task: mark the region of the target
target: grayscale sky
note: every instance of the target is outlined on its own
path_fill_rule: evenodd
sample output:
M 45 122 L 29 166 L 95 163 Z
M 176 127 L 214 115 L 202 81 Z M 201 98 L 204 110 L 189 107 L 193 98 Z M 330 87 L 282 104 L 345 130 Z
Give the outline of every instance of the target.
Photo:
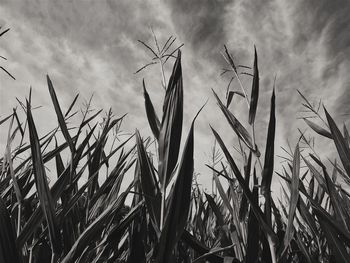
M 138 127 L 144 137 L 151 134 L 147 124 L 142 93 L 142 79 L 144 78 L 151 97 L 159 113 L 164 92 L 161 87 L 159 66 L 153 66 L 135 75 L 135 71 L 150 60 L 150 54 L 136 41 L 139 39 L 154 45 L 150 28 L 152 26 L 161 44 L 171 35 L 177 36 L 176 45 L 183 43 L 184 107 L 184 137 L 197 110 L 209 99 L 208 103 L 196 122 L 195 139 L 196 170 L 201 173 L 200 180 L 205 183 L 210 179 L 210 172 L 203 164 L 209 161 L 210 150 L 214 141 L 208 125 L 213 125 L 230 145 L 236 145 L 236 139 L 214 100 L 211 89 L 215 90 L 223 98 L 230 77 L 220 77 L 221 69 L 227 65 L 220 54 L 225 43 L 238 63 L 252 66 L 254 43 L 258 51 L 260 75 L 260 94 L 256 128 L 258 145 L 264 150 L 269 112 L 269 102 L 275 75 L 277 76 L 276 86 L 277 120 L 276 151 L 281 154 L 280 146 L 286 146 L 288 140 L 295 146 L 299 127 L 303 132 L 307 127 L 301 118 L 302 101 L 295 89 L 298 89 L 313 102 L 317 103 L 320 98 L 338 124 L 347 123 L 350 110 L 350 2 L 346 0 L 271 0 L 263 1 L 243 0 L 237 1 L 182 0 L 164 1 L 128 0 L 122 1 L 102 0 L 98 1 L 0 0 L 0 24 L 12 29 L 0 41 L 0 54 L 9 60 L 0 63 L 16 77 L 16 82 L 0 72 L 1 103 L 0 108 L 1 118 L 9 114 L 16 105 L 16 97 L 23 99 L 29 92 L 29 86 L 33 87 L 33 104 L 43 106 L 33 114 L 41 132 L 48 131 L 56 125 L 44 75 L 49 74 L 57 91 L 60 103 L 66 110 L 77 92 L 86 100 L 94 93 L 93 106 L 107 110 L 111 107 L 116 115 L 128 114 L 123 127 L 125 131 L 133 132 Z M 246 104 L 242 99 L 235 98 L 230 109 L 243 123 L 247 123 Z M 334 149 L 320 140 L 318 148 L 324 155 L 331 154 Z M 0 128 L 2 151 L 7 131 L 5 127 Z M 251 89 L 249 76 L 242 76 L 246 88 Z M 239 90 L 239 86 L 234 81 L 232 89 Z M 168 67 L 166 77 L 171 74 Z

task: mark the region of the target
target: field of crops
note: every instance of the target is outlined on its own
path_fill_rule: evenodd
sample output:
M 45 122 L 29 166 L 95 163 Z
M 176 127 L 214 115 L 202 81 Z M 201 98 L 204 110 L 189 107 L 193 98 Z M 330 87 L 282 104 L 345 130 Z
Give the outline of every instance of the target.
M 255 50 L 253 68 L 238 66 L 225 46 L 223 54 L 228 66 L 224 73 L 230 74 L 241 90 L 233 91 L 229 85 L 225 98 L 220 98 L 214 90 L 212 95 L 222 113 L 221 118 L 231 126 L 232 135 L 239 143 L 240 160 L 233 159 L 232 146 L 224 142 L 219 131 L 211 128 L 218 150 L 213 153 L 213 162 L 208 167 L 208 173 L 212 174 L 215 186 L 213 193 L 204 192 L 194 177 L 194 137 L 196 133 L 195 117 L 186 138 L 181 138 L 183 119 L 183 86 L 180 47 L 165 56 L 170 40 L 157 53 L 152 50 L 162 70 L 162 82 L 165 93 L 161 114 L 157 114 L 144 82 L 145 111 L 153 137 L 145 138 L 138 130 L 126 140 L 120 140 L 118 135 L 124 116 L 117 117 L 110 111 L 105 115 L 102 110 L 92 110 L 89 102 L 84 109 L 77 107 L 79 96 L 74 97 L 68 110 L 61 107 L 52 82 L 47 75 L 47 86 L 57 118 L 57 127 L 47 134 L 38 134 L 30 93 L 25 101 L 18 101 L 18 108 L 10 115 L 0 120 L 1 129 L 8 129 L 6 150 L 0 161 L 0 262 L 8 263 L 75 262 L 211 262 L 215 263 L 244 262 L 350 262 L 350 194 L 347 189 L 350 184 L 350 137 L 345 124 L 341 130 L 325 108 L 313 106 L 301 92 L 301 104 L 318 119 L 304 119 L 313 134 L 333 142 L 339 154 L 325 161 L 314 150 L 313 142 L 301 134 L 298 143 L 287 150 L 282 171 L 276 171 L 275 138 L 276 125 L 275 110 L 275 88 L 271 87 L 270 113 L 265 145 L 257 145 L 255 138 L 255 120 L 259 99 L 259 77 L 258 56 Z M 245 127 L 232 112 L 232 101 L 237 97 L 246 101 L 249 126 Z M 271 197 L 271 183 L 274 177 L 281 179 L 281 196 Z M 163 63 L 175 61 L 169 80 L 165 79 Z M 242 70 L 251 77 L 251 87 L 244 87 L 240 80 Z M 125 186 L 125 174 L 133 174 L 133 181 Z M 48 166 L 55 178 L 47 177 Z M 182 152 L 180 148 L 181 141 L 185 142 Z M 224 158 L 215 158 L 218 153 Z M 70 123 L 74 118 L 74 128 Z

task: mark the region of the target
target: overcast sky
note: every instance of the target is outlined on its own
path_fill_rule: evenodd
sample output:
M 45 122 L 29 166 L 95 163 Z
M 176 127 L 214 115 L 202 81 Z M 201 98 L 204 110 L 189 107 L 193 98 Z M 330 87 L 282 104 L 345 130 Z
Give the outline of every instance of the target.
M 94 93 L 93 106 L 107 110 L 111 107 L 116 115 L 128 114 L 123 130 L 132 132 L 138 127 L 144 136 L 150 135 L 143 104 L 142 79 L 145 78 L 148 90 L 159 113 L 163 92 L 160 82 L 161 77 L 159 67 L 155 66 L 135 75 L 135 71 L 150 60 L 149 53 L 136 41 L 139 39 L 154 45 L 150 29 L 151 26 L 162 44 L 171 34 L 177 37 L 176 45 L 183 43 L 184 107 L 184 133 L 187 134 L 190 122 L 198 109 L 209 97 L 209 102 L 196 122 L 195 143 L 196 170 L 200 172 L 203 181 L 210 177 L 203 163 L 208 161 L 213 139 L 208 124 L 214 125 L 227 143 L 233 143 L 236 139 L 214 101 L 211 91 L 213 88 L 223 99 L 229 78 L 220 77 L 221 69 L 226 65 L 220 54 L 225 43 L 238 63 L 252 66 L 254 43 L 258 50 L 261 87 L 257 118 L 257 142 L 263 150 L 267 131 L 270 98 L 274 76 L 277 76 L 276 86 L 277 120 L 276 151 L 280 153 L 279 146 L 285 145 L 288 138 L 295 145 L 298 127 L 305 131 L 306 125 L 297 118 L 304 115 L 300 113 L 302 100 L 295 90 L 299 90 L 316 103 L 320 98 L 339 124 L 346 123 L 350 112 L 350 2 L 346 0 L 332 0 L 294 1 L 282 0 L 260 1 L 247 0 L 237 1 L 188 1 L 184 0 L 162 1 L 129 0 L 121 1 L 94 1 L 2 0 L 0 6 L 0 24 L 12 29 L 0 41 L 0 55 L 7 57 L 8 61 L 0 61 L 16 78 L 16 82 L 0 72 L 1 97 L 0 112 L 1 117 L 8 115 L 16 104 L 16 97 L 23 98 L 33 87 L 33 104 L 44 106 L 33 114 L 37 124 L 45 132 L 56 126 L 44 75 L 49 74 L 56 89 L 62 108 L 67 108 L 77 92 L 87 99 Z M 246 123 L 246 106 L 243 100 L 234 99 L 231 109 L 241 122 Z M 323 147 L 320 142 L 320 152 L 331 154 L 333 148 Z M 243 76 L 245 86 L 250 89 L 249 77 Z M 7 134 L 6 127 L 1 126 L 1 139 Z M 231 88 L 238 91 L 239 87 L 235 82 Z

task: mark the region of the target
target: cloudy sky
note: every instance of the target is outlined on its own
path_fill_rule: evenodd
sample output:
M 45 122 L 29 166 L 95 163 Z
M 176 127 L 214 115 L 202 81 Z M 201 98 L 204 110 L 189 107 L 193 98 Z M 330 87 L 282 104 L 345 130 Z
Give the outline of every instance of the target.
M 16 104 L 16 97 L 24 98 L 32 85 L 34 104 L 43 106 L 40 110 L 36 111 L 34 117 L 41 130 L 47 131 L 56 126 L 45 78 L 46 73 L 50 75 L 63 108 L 67 108 L 77 92 L 86 100 L 94 93 L 93 105 L 97 108 L 112 108 L 116 115 L 128 114 L 123 130 L 132 132 L 138 127 L 145 137 L 150 134 L 145 115 L 142 92 L 142 79 L 145 78 L 148 90 L 158 111 L 164 94 L 160 82 L 161 77 L 159 67 L 155 66 L 135 75 L 135 71 L 150 60 L 150 54 L 138 43 L 139 39 L 154 45 L 150 28 L 152 26 L 161 44 L 171 35 L 177 36 L 176 45 L 182 44 L 185 106 L 184 129 L 186 135 L 193 116 L 205 101 L 210 100 L 196 122 L 196 170 L 200 172 L 202 181 L 207 181 L 210 172 L 202 165 L 209 160 L 210 148 L 213 144 L 213 137 L 209 131 L 209 124 L 214 125 L 227 142 L 234 144 L 235 137 L 215 103 L 211 92 L 213 88 L 223 99 L 229 78 L 220 77 L 221 69 L 227 65 L 220 54 L 225 43 L 239 64 L 252 65 L 254 43 L 258 50 L 261 87 L 257 118 L 257 141 L 260 148 L 264 148 L 269 110 L 269 102 L 274 78 L 276 74 L 277 106 L 277 126 L 276 151 L 280 153 L 279 145 L 285 146 L 287 139 L 295 146 L 298 128 L 305 130 L 306 126 L 298 117 L 302 116 L 301 97 L 296 93 L 297 88 L 315 103 L 320 98 L 339 124 L 346 123 L 350 109 L 350 2 L 346 0 L 298 0 L 294 1 L 282 0 L 255 1 L 251 0 L 188 1 L 184 0 L 160 1 L 156 0 L 148 1 L 143 0 L 125 1 L 102 0 L 96 1 L 2 0 L 0 6 L 0 24 L 12 29 L 0 41 L 0 55 L 7 57 L 8 61 L 1 61 L 1 65 L 5 67 L 16 77 L 16 82 L 1 72 L 0 77 L 1 100 L 0 109 L 1 118 L 8 114 Z M 247 110 L 244 101 L 234 98 L 231 110 L 245 124 Z M 332 153 L 332 148 L 327 148 L 320 142 L 320 152 Z M 249 77 L 243 76 L 245 87 L 250 88 Z M 1 127 L 1 139 L 5 136 L 7 131 L 5 127 Z M 238 90 L 239 86 L 235 82 L 231 89 Z

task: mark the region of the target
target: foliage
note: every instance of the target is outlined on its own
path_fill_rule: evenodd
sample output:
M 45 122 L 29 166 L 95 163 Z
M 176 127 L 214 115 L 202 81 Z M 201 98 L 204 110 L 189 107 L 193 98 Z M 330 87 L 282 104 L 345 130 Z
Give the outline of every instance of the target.
M 194 155 L 195 116 L 191 126 L 182 153 L 180 149 L 183 117 L 183 89 L 181 59 L 181 51 L 177 48 L 169 54 L 165 54 L 174 41 L 170 37 L 160 50 L 156 37 L 157 53 L 147 43 L 141 42 L 155 57 L 163 69 L 164 59 L 176 58 L 168 83 L 162 73 L 165 95 L 161 117 L 156 112 L 146 88 L 143 82 L 146 114 L 157 148 L 157 159 L 148 149 L 152 138 L 143 139 L 138 130 L 125 140 L 121 141 L 118 136 L 123 118 L 115 118 L 110 110 L 101 121 L 102 111 L 92 111 L 89 100 L 77 127 L 70 127 L 69 121 L 79 113 L 74 110 L 78 94 L 66 112 L 61 107 L 53 84 L 47 75 L 48 87 L 57 118 L 57 128 L 40 137 L 35 124 L 35 117 L 30 95 L 25 104 L 19 101 L 26 118 L 21 121 L 16 110 L 9 116 L 1 120 L 0 124 L 9 123 L 8 139 L 5 154 L 1 159 L 0 194 L 0 258 L 2 262 L 206 262 L 348 262 L 350 250 L 350 196 L 345 187 L 350 184 L 350 140 L 346 126 L 342 133 L 329 113 L 325 109 L 326 121 L 301 93 L 305 106 L 322 120 L 325 128 L 305 118 L 307 125 L 318 134 L 335 143 L 341 163 L 331 162 L 332 175 L 329 175 L 329 164 L 320 160 L 309 140 L 302 133 L 299 141 L 284 163 L 282 173 L 275 172 L 274 165 L 275 158 L 276 96 L 274 86 L 272 91 L 269 120 L 263 165 L 260 160 L 262 156 L 255 141 L 255 123 L 258 106 L 259 88 L 258 56 L 255 49 L 253 72 L 245 74 L 252 77 L 251 97 L 240 80 L 239 67 L 250 68 L 236 65 L 226 46 L 223 54 L 230 68 L 224 71 L 238 81 L 241 91 L 227 90 L 225 104 L 214 91 L 214 97 L 240 145 L 241 161 L 234 157 L 218 132 L 211 128 L 216 141 L 225 157 L 207 167 L 212 173 L 218 194 L 206 193 L 198 187 L 194 174 Z M 249 128 L 245 127 L 232 112 L 230 108 L 234 93 L 247 101 Z M 281 177 L 284 198 L 280 199 L 271 195 L 271 186 L 276 177 Z M 123 187 L 129 174 L 133 174 L 132 182 Z M 132 137 L 136 139 L 135 145 L 129 146 Z M 51 177 L 46 176 L 50 168 Z

